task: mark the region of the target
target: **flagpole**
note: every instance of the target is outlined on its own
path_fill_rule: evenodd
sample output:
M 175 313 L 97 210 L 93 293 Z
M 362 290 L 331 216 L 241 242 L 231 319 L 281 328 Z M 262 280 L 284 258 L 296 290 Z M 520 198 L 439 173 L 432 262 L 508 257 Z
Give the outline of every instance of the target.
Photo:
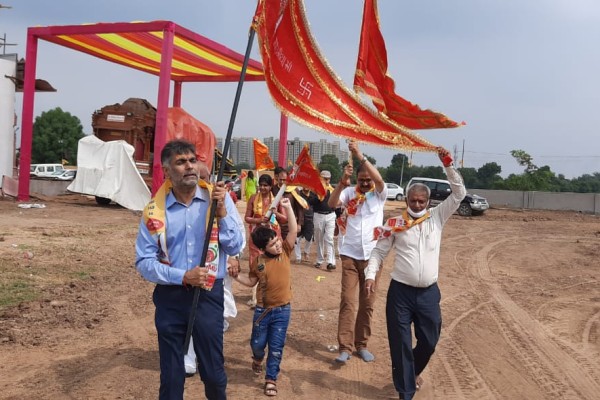
M 225 158 L 229 151 L 232 134 L 243 85 L 249 60 L 255 33 L 254 29 L 251 26 L 247 46 L 233 105 L 227 133 L 222 152 L 223 158 L 219 168 L 216 181 L 218 182 L 222 180 L 225 164 Z M 209 244 L 209 240 L 212 228 L 216 216 L 217 200 L 212 200 L 203 249 L 199 265 L 204 266 L 206 262 Z M 200 291 L 199 287 L 194 288 L 193 300 L 190 315 L 188 321 L 187 330 L 183 348 L 184 354 L 187 352 L 191 338 L 192 331 L 195 319 L 196 311 L 199 299 Z

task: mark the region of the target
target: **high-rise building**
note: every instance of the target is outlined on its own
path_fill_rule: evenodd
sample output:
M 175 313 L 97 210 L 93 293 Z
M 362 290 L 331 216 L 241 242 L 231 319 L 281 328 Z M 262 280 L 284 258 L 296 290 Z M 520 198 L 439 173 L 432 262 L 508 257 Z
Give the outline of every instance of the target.
M 295 162 L 305 145 L 309 145 L 309 152 L 314 163 L 318 164 L 321 162 L 323 155 L 330 154 L 336 156 L 341 163 L 348 159 L 348 151 L 340 150 L 340 141 L 329 142 L 325 139 L 321 139 L 317 142 L 300 140 L 297 136 L 292 140 L 288 140 L 287 147 L 286 168 L 291 163 Z M 255 166 L 252 138 L 240 137 L 242 138 L 232 138 L 229 157 L 233 160 L 234 164 L 246 163 L 253 167 Z M 270 156 L 276 163 L 279 159 L 279 147 L 280 139 L 275 137 L 266 137 L 261 141 L 268 147 Z M 222 149 L 223 138 L 217 138 L 217 148 Z

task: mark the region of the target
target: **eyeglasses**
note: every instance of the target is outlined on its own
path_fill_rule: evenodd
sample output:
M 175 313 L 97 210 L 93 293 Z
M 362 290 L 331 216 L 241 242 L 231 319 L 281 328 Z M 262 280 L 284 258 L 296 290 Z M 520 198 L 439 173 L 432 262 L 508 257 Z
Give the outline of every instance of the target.
M 372 181 L 372 179 L 358 179 L 358 182 L 361 183 L 365 183 L 370 184 Z

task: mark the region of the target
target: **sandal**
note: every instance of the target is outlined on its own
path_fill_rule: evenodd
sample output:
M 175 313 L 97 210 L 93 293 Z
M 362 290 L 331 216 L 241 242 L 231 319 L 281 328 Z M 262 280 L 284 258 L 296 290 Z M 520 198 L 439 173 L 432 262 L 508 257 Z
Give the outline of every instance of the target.
M 271 397 L 273 396 L 277 396 L 277 389 L 276 382 L 274 381 L 266 381 L 265 383 L 264 390 L 264 394 Z
M 263 370 L 262 365 L 262 360 L 258 360 L 252 359 L 252 370 L 254 374 L 258 376 L 259 375 L 261 374 Z
M 420 375 L 416 377 L 416 389 L 417 391 L 420 390 L 424 383 L 424 380 Z

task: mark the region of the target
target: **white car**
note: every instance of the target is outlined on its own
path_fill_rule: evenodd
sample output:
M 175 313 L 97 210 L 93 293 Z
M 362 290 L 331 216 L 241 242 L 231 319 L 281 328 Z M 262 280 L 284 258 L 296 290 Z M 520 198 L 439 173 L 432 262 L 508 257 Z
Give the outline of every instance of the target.
M 62 173 L 57 176 L 55 176 L 55 179 L 60 180 L 72 180 L 75 178 L 77 171 L 73 169 L 67 169 L 69 170 L 64 170 Z
M 403 200 L 404 196 L 404 189 L 400 186 L 394 183 L 386 183 L 387 191 L 387 199 L 391 199 L 399 201 Z

